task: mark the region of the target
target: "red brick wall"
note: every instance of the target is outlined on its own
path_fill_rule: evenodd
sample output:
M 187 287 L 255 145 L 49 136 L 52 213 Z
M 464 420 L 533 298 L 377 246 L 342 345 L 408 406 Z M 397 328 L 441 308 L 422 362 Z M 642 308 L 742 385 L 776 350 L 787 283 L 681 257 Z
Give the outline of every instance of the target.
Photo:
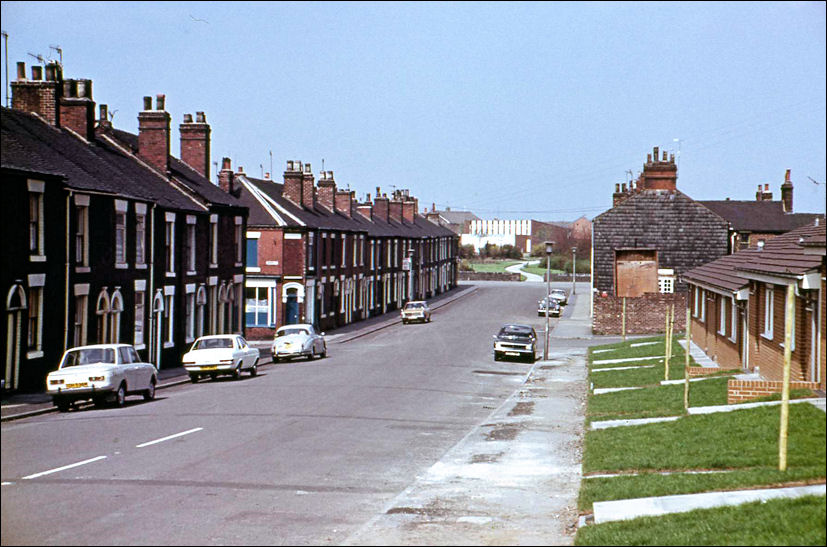
M 170 115 L 165 111 L 156 110 L 154 111 L 143 111 L 139 113 L 139 155 L 149 163 L 159 169 L 164 173 L 168 171 L 170 148 Z
M 706 305 L 706 314 L 705 321 L 693 316 L 691 320 L 691 337 L 693 342 L 711 359 L 724 369 L 738 369 L 743 368 L 739 347 L 743 335 L 742 331 L 741 316 L 737 309 L 734 318 L 732 312 L 731 299 L 709 291 L 705 291 Z M 720 304 L 722 299 L 726 300 L 726 322 L 724 334 L 719 333 L 720 323 Z M 732 324 L 733 319 L 737 321 L 737 337 L 735 341 L 730 339 Z M 695 294 L 694 287 L 690 287 L 690 306 L 694 315 L 694 302 Z
M 12 108 L 19 111 L 36 113 L 45 119 L 47 123 L 54 126 L 58 125 L 57 85 L 56 81 L 16 81 L 11 83 L 12 95 Z
M 257 266 L 261 269 L 261 274 L 268 275 L 280 275 L 283 271 L 283 249 L 284 233 L 280 230 L 268 230 L 260 230 L 261 236 L 258 242 L 258 262 Z M 277 264 L 272 264 L 268 265 L 267 262 L 277 262 Z
M 60 120 L 61 126 L 66 127 L 77 133 L 87 140 L 91 140 L 94 123 L 94 104 L 91 100 L 85 99 L 64 98 L 60 100 Z
M 675 332 L 684 330 L 685 326 L 686 293 L 661 294 L 657 293 L 651 293 L 636 297 L 626 297 L 626 319 L 625 324 L 626 334 L 651 334 L 664 333 L 666 325 L 665 316 L 667 305 L 675 304 L 674 328 Z M 603 297 L 595 294 L 594 299 L 594 313 L 592 330 L 594 334 L 622 334 L 623 297 L 609 296 Z
M 783 381 L 762 381 L 729 379 L 727 388 L 728 390 L 727 400 L 728 404 L 740 403 L 748 400 L 781 392 L 783 385 Z M 814 382 L 790 381 L 790 390 L 797 389 L 809 389 L 814 390 L 819 388 L 819 384 Z

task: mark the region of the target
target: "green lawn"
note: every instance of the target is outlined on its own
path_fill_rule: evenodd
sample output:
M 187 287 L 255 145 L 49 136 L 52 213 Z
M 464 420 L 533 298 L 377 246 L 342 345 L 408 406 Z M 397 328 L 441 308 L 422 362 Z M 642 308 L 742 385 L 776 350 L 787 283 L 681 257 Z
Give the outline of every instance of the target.
M 532 273 L 536 275 L 545 276 L 547 271 L 545 267 L 541 267 L 534 265 L 530 266 L 527 266 L 521 269 L 527 272 Z M 551 269 L 551 274 L 560 274 L 567 273 L 562 270 L 556 269 Z
M 587 421 L 665 416 L 681 416 L 675 421 L 588 431 L 584 439 L 583 474 L 578 505 L 581 512 L 591 512 L 594 502 L 656 496 L 791 485 L 824 483 L 827 472 L 827 423 L 824 412 L 807 403 L 791 404 L 786 472 L 777 471 L 780 407 L 768 406 L 702 415 L 684 415 L 683 400 L 684 384 L 661 386 L 665 365 L 659 360 L 594 365 L 594 361 L 662 355 L 665 348 L 662 336 L 589 349 L 589 379 L 594 388 L 646 386 L 641 389 L 588 396 Z M 813 544 L 824 545 L 825 507 L 823 496 L 806 500 L 785 500 L 756 506 L 761 515 L 754 514 L 752 506 L 743 506 L 588 526 L 578 530 L 577 545 L 710 545 L 733 544 L 780 545 Z M 732 371 L 721 371 L 719 377 L 690 383 L 690 407 L 726 405 L 726 384 Z M 683 378 L 684 355 L 676 339 L 670 364 L 670 380 Z M 619 370 L 604 369 L 650 363 L 654 368 Z M 791 398 L 813 395 L 809 390 L 793 390 Z M 621 473 L 613 477 L 588 477 L 600 473 Z M 645 341 L 658 341 L 652 345 L 629 347 Z M 617 351 L 594 353 L 595 349 L 612 348 Z M 769 517 L 782 524 L 766 524 Z M 763 399 L 778 399 L 777 394 Z
M 484 263 L 476 262 L 470 262 L 470 266 L 473 268 L 475 272 L 502 273 L 507 273 L 505 268 L 520 263 L 521 261 L 508 260 L 510 261 L 488 262 Z
M 796 499 L 781 499 L 750 503 L 737 506 L 698 510 L 655 517 L 644 517 L 632 520 L 591 525 L 579 529 L 575 541 L 575 545 L 806 545 L 825 545 L 825 516 L 827 505 L 823 496 L 808 496 Z

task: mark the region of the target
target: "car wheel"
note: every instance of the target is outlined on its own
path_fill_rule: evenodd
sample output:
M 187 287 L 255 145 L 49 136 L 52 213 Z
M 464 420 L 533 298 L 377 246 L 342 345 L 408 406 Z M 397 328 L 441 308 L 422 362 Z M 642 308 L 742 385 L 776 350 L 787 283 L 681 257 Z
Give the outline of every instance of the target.
M 500 361 L 501 359 L 501 357 L 499 353 L 498 352 L 494 352 L 494 360 L 496 361 Z
M 143 395 L 144 401 L 150 401 L 155 399 L 156 385 L 156 381 L 153 377 L 148 388 L 148 389 L 144 391 Z
M 250 376 L 253 377 L 257 376 L 257 365 L 254 365 L 250 368 L 249 373 L 250 371 Z
M 241 370 L 242 362 L 239 362 L 238 366 L 233 370 L 232 374 L 232 378 L 235 380 L 239 379 L 241 375 Z
M 65 399 L 56 399 L 54 402 L 55 405 L 60 412 L 68 412 L 69 409 L 71 405 L 69 401 Z
M 327 354 L 326 349 L 326 343 L 325 345 L 324 343 L 323 348 L 321 355 L 321 358 L 325 358 Z
M 124 383 L 122 382 L 119 387 L 115 395 L 115 404 L 118 408 L 125 406 L 126 387 Z

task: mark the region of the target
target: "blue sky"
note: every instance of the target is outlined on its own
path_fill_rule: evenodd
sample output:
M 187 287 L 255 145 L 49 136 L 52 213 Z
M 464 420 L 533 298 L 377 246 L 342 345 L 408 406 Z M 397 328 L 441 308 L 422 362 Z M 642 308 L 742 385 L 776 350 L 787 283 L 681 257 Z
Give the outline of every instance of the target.
M 17 62 L 38 63 L 29 53 L 57 59 L 53 45 L 62 48 L 65 77 L 92 79 L 95 102 L 107 104 L 118 128 L 137 133 L 137 116 L 143 97 L 164 93 L 173 124 L 172 152 L 179 155 L 178 128 L 185 114 L 203 110 L 212 129 L 212 161 L 227 157 L 254 177 L 272 168 L 278 181 L 288 159 L 310 162 L 317 177 L 320 169 L 333 170 L 338 186 L 355 190 L 360 199 L 380 186 L 385 193 L 403 187 L 420 199 L 420 207 L 467 209 L 482 217 L 572 220 L 582 215 L 592 218 L 610 207 L 614 185 L 637 174 L 654 146 L 679 153 L 679 189 L 695 199 L 753 199 L 758 184 L 768 183 L 778 199 L 786 168 L 792 170 L 796 212 L 824 212 L 827 183 L 825 2 L 605 3 L 479 3 L 3 2 L 1 29 L 10 36 L 3 52 L 3 105 L 6 101 L 6 55 L 13 80 Z

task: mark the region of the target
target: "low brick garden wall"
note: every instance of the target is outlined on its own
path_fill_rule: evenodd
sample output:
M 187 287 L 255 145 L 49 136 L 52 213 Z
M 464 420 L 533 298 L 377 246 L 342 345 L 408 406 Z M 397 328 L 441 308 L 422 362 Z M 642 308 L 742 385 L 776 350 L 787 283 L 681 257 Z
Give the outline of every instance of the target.
M 483 272 L 482 272 L 461 271 L 458 273 L 460 281 L 489 280 L 490 281 L 521 281 L 522 276 L 518 273 Z
M 744 402 L 759 397 L 771 395 L 775 393 L 781 393 L 783 386 L 783 381 L 749 380 L 745 380 L 729 379 L 727 389 L 727 400 L 728 404 L 732 404 Z M 790 381 L 790 389 L 806 389 L 815 390 L 819 389 L 819 384 L 815 382 Z
M 626 317 L 625 324 L 626 334 L 660 334 L 665 332 L 665 314 L 668 305 L 674 304 L 674 332 L 685 330 L 686 304 L 686 293 L 659 294 L 653 293 L 637 297 L 626 297 Z M 593 334 L 604 335 L 618 335 L 622 333 L 623 298 L 615 296 L 601 296 L 595 293 L 594 301 Z

